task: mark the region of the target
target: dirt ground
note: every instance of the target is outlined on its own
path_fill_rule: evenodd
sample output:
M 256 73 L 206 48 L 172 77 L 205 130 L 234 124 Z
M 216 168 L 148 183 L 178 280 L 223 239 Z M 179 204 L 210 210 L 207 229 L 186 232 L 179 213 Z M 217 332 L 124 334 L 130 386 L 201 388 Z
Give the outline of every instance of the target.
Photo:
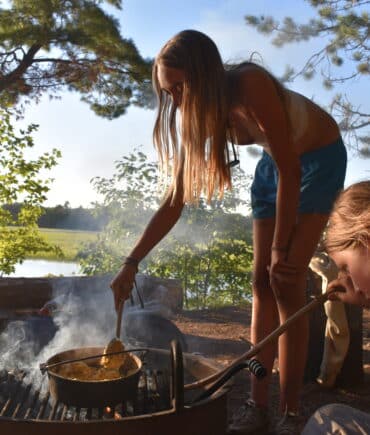
M 251 306 L 241 308 L 227 307 L 213 310 L 191 311 L 184 311 L 173 320 L 186 337 L 190 352 L 197 352 L 216 361 L 222 365 L 226 365 L 249 349 Z M 369 412 L 370 408 L 370 310 L 363 310 L 363 360 L 365 376 L 364 381 L 361 385 L 355 385 L 350 388 L 341 388 L 325 389 L 315 382 L 306 383 L 301 394 L 301 413 L 307 420 L 317 408 L 328 403 L 344 403 L 362 410 Z M 245 370 L 234 376 L 234 385 L 228 396 L 229 410 L 229 417 L 243 403 L 249 391 L 249 376 Z M 279 419 L 278 405 L 279 391 L 278 380 L 278 371 L 274 370 L 271 388 L 271 400 L 270 413 L 273 420 Z

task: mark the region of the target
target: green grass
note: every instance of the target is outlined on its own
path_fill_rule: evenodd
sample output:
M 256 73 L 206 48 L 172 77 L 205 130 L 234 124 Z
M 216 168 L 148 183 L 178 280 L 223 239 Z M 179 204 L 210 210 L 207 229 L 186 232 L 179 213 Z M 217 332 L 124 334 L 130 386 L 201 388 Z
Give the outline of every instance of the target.
M 74 261 L 79 250 L 81 250 L 83 244 L 97 239 L 98 232 L 89 231 L 67 230 L 43 228 L 39 228 L 41 233 L 50 244 L 57 245 L 62 249 L 64 256 L 62 259 L 58 257 L 52 252 L 40 252 L 36 254 L 30 255 L 30 258 L 53 260 Z

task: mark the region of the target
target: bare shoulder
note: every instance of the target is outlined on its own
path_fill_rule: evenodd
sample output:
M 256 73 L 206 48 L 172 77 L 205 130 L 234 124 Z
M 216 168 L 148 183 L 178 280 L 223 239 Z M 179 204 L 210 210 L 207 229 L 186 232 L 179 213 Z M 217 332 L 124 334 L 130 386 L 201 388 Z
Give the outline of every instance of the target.
M 252 89 L 256 86 L 263 87 L 263 85 L 269 83 L 273 84 L 273 79 L 270 73 L 262 67 L 253 63 L 247 62 L 242 64 L 234 71 L 237 81 L 238 85 L 244 89 Z
M 232 74 L 234 85 L 234 100 L 241 104 L 248 106 L 253 106 L 267 101 L 275 108 L 276 105 L 281 105 L 281 96 L 279 93 L 284 92 L 284 87 L 277 87 L 277 80 L 265 69 L 253 63 L 246 63 L 242 64 L 232 72 Z

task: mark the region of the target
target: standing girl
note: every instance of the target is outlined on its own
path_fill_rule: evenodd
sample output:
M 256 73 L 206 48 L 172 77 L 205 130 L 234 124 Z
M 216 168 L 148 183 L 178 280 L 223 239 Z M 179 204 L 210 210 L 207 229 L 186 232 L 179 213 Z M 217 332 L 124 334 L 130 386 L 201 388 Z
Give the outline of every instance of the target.
M 229 70 L 225 69 L 217 47 L 209 37 L 199 31 L 187 30 L 181 32 L 168 41 L 156 57 L 153 68 L 153 82 L 159 101 L 158 114 L 154 129 L 154 140 L 165 175 L 171 167 L 173 181 L 161 206 L 149 223 L 111 284 L 116 304 L 130 293 L 138 264 L 159 241 L 166 235 L 178 220 L 185 203 L 196 203 L 202 193 L 210 200 L 215 193 L 222 197 L 225 188 L 231 188 L 231 176 L 228 143 L 240 145 L 258 144 L 263 147 L 263 155 L 257 166 L 252 191 L 254 258 L 252 342 L 257 343 L 304 304 L 307 269 L 337 193 L 343 186 L 346 164 L 346 152 L 336 123 L 330 115 L 305 97 L 285 88 L 266 70 L 250 62 L 245 62 Z M 303 319 L 279 339 L 279 360 L 281 395 L 281 409 L 284 415 L 280 432 L 295 424 L 306 356 L 308 333 L 307 320 Z M 261 433 L 268 425 L 267 413 L 268 389 L 273 362 L 276 354 L 276 343 L 262 350 L 258 357 L 270 374 L 263 382 L 252 380 L 251 398 L 246 403 L 241 415 L 237 415 L 231 430 L 235 433 Z

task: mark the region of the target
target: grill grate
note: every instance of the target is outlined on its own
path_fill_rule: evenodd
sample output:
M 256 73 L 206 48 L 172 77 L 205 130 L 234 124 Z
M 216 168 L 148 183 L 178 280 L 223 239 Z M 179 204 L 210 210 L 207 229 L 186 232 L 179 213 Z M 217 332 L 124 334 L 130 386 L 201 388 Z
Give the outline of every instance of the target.
M 47 386 L 48 381 L 47 376 L 43 376 L 41 382 L 30 383 L 25 381 L 28 377 L 26 372 L 2 372 L 0 376 L 0 417 L 6 417 L 19 420 L 30 419 L 56 421 L 86 421 L 91 420 L 114 419 L 151 413 L 171 409 L 170 398 L 170 373 L 166 370 L 147 369 L 142 371 L 138 386 L 136 397 L 129 401 L 125 401 L 112 408 L 78 408 L 58 402 L 52 402 Z

